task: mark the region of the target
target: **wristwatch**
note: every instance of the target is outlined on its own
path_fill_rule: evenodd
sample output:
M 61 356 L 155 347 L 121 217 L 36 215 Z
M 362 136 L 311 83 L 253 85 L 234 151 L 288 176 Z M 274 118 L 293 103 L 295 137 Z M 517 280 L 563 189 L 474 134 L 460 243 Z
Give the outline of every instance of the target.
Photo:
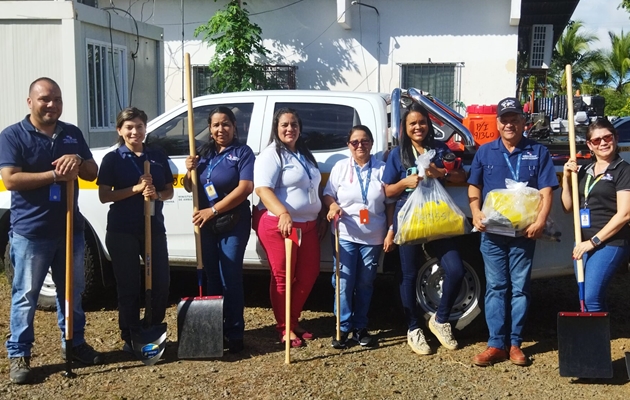
M 83 164 L 84 160 L 84 159 L 81 155 L 77 154 L 74 155 L 77 157 L 78 157 L 80 161 L 78 165 L 81 166 Z
M 594 247 L 598 247 L 602 243 L 600 239 L 597 236 L 593 236 L 590 240 Z
M 211 209 L 213 213 L 214 216 L 217 216 L 219 214 L 218 211 L 213 207 L 215 206 L 211 207 Z

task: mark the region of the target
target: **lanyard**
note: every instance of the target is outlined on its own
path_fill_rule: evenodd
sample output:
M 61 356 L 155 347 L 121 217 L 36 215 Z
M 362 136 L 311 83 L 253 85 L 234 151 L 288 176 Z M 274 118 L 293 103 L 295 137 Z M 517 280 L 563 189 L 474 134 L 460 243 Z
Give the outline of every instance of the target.
M 208 161 L 208 167 L 206 171 L 206 179 L 208 184 L 210 181 L 210 177 L 212 172 L 219 163 L 228 155 L 229 151 L 225 151 L 225 153 L 219 158 L 217 162 L 213 164 L 211 163 L 212 159 Z M 215 156 L 213 159 L 216 158 Z
M 510 162 L 507 154 L 503 152 L 503 155 L 505 159 L 511 173 L 514 180 L 518 182 L 519 181 L 520 167 L 521 163 L 522 153 L 519 154 L 517 159 L 516 170 L 516 172 Z
M 287 151 L 302 165 L 306 172 L 308 176 L 310 181 L 312 181 L 312 177 L 310 171 L 305 162 L 304 159 L 303 155 L 298 153 L 300 157 L 291 151 L 289 150 Z
M 136 158 L 141 158 L 139 157 L 134 157 L 134 154 L 132 153 L 126 153 L 129 154 L 125 157 L 128 159 L 129 159 L 136 170 L 139 174 L 141 177 L 144 173 L 138 166 L 136 162 Z M 144 157 L 147 161 L 148 160 L 148 156 L 145 152 Z
M 371 175 L 372 170 L 371 169 L 371 158 L 368 164 L 368 169 L 366 183 L 365 188 L 363 185 L 363 181 L 361 176 L 361 172 L 359 166 L 355 162 L 355 168 L 358 180 L 359 180 L 360 187 L 363 200 L 363 204 L 367 206 L 368 202 L 367 197 Z
M 585 209 L 588 205 L 587 200 L 589 195 L 593 188 L 597 183 L 603 176 L 605 174 L 601 174 L 599 177 L 597 177 L 591 186 L 590 184 L 590 180 L 591 182 L 592 175 L 591 175 L 587 173 L 586 184 L 585 182 L 584 193 L 584 207 Z

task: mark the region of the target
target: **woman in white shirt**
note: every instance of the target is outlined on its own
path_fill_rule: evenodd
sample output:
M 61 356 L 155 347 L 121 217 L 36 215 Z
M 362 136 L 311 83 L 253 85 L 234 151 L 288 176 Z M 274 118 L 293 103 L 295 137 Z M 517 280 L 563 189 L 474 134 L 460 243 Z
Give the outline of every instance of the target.
M 254 183 L 255 191 L 267 211 L 263 213 L 257 225 L 257 233 L 261 244 L 266 252 L 271 271 L 270 294 L 272 306 L 277 323 L 276 328 L 280 336 L 280 341 L 284 342 L 286 325 L 285 316 L 286 261 L 284 239 L 290 235 L 292 228 L 300 228 L 302 233 L 301 246 L 293 246 L 292 265 L 292 287 L 290 331 L 291 347 L 303 346 L 303 340 L 312 339 L 313 335 L 300 327 L 298 322 L 303 307 L 320 271 L 320 248 L 319 231 L 324 229 L 318 215 L 321 210 L 321 202 L 318 191 L 321 180 L 321 175 L 314 157 L 301 137 L 302 123 L 296 111 L 288 108 L 284 108 L 277 111 L 274 117 L 270 143 L 257 157 L 254 167 Z
M 387 252 L 393 249 L 394 232 L 389 227 L 393 224 L 394 201 L 387 201 L 381 178 L 386 164 L 370 154 L 374 139 L 369 127 L 357 125 L 350 130 L 347 143 L 352 157 L 338 161 L 331 171 L 329 180 L 324 191 L 323 204 L 329 209 L 327 216 L 329 221 L 339 214 L 340 304 L 335 304 L 335 313 L 340 312 L 341 330 L 341 340 L 337 341 L 334 336 L 332 344 L 334 348 L 345 348 L 348 343 L 348 336 L 352 331 L 352 340 L 361 345 L 369 347 L 376 344 L 367 329 L 367 316 L 373 291 L 373 282 L 376 276 L 381 249 Z M 335 275 L 332 282 L 335 287 Z

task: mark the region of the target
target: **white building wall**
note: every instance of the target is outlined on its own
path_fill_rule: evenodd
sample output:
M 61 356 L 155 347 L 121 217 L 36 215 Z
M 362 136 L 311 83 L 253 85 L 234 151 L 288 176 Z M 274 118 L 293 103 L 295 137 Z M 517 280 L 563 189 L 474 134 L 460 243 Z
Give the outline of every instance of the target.
M 466 105 L 495 103 L 501 98 L 515 93 L 518 20 L 520 1 L 504 0 L 363 0 L 379 10 L 381 47 L 380 60 L 380 87 L 382 92 L 389 92 L 400 84 L 400 64 L 411 63 L 463 63 L 461 93 L 461 99 Z M 256 0 L 247 3 L 250 19 L 262 28 L 265 46 L 271 51 L 270 63 L 297 65 L 297 88 L 302 89 L 377 91 L 377 49 L 378 25 L 375 11 L 367 7 L 352 6 L 349 0 L 311 0 L 293 4 L 294 0 Z M 193 36 L 194 29 L 208 20 L 219 9 L 224 7 L 227 1 L 185 0 L 183 12 L 180 0 L 156 0 L 142 9 L 141 2 L 118 0 L 117 6 L 128 10 L 138 18 L 164 28 L 164 50 L 166 105 L 167 110 L 183 101 L 183 52 L 190 52 L 192 65 L 207 65 L 213 51 Z M 103 7 L 109 5 L 108 0 L 100 0 Z M 341 10 L 347 6 L 345 14 Z

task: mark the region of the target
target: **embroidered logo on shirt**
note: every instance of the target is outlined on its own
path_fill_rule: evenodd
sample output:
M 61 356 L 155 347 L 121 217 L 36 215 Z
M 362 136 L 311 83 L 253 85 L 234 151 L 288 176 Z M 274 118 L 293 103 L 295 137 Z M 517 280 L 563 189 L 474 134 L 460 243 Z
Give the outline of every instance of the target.
M 539 159 L 538 155 L 534 154 L 530 153 L 532 152 L 528 152 L 524 154 L 523 153 L 522 159 L 525 160 L 537 160 Z
M 234 154 L 229 154 L 226 158 L 228 159 L 226 160 L 233 161 L 239 161 L 240 159 L 241 158 L 233 155 Z
M 73 136 L 65 136 L 63 139 L 63 143 L 66 144 L 78 144 L 78 140 L 77 139 L 72 137 Z
M 613 181 L 613 176 L 608 173 L 606 173 L 606 174 L 602 176 L 601 180 L 609 181 Z

